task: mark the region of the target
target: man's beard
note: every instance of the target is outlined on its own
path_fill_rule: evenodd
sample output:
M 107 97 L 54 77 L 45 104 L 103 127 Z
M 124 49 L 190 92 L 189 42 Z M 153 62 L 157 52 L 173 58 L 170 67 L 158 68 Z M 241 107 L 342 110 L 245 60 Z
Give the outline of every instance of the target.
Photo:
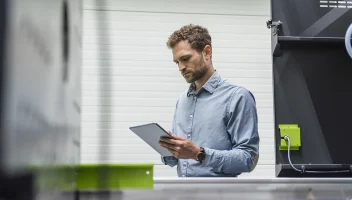
M 191 72 L 191 77 L 192 78 L 188 79 L 185 77 L 184 77 L 188 83 L 192 83 L 200 79 L 205 76 L 205 75 L 208 71 L 208 69 L 205 64 L 203 60 L 203 57 L 201 57 L 198 65 L 196 69 L 194 70 L 196 71 Z

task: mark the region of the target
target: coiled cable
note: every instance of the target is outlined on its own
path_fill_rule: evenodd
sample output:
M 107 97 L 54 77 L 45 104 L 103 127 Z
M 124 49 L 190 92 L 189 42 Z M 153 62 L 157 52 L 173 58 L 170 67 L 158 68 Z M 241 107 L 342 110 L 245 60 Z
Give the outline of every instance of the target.
M 294 170 L 302 173 L 348 173 L 352 171 L 350 170 L 346 170 L 324 171 L 319 171 L 305 170 L 304 164 L 303 166 L 302 164 L 302 169 L 298 169 L 292 164 L 290 154 L 290 146 L 291 144 L 290 137 L 286 135 L 282 138 L 288 142 L 288 159 L 291 166 Z

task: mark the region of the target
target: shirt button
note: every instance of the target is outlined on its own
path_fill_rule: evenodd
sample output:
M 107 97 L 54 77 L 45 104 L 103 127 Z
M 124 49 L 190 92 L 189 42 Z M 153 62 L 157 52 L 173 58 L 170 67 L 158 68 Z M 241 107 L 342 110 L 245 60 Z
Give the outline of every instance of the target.
M 190 118 L 194 117 L 192 116 L 194 115 L 190 115 Z
M 189 137 L 192 135 L 188 134 L 188 138 Z

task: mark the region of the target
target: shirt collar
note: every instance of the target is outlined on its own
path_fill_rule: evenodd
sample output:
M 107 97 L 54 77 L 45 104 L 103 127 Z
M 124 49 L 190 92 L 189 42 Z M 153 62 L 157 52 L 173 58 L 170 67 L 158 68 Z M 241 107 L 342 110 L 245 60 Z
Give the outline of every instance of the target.
M 204 89 L 210 93 L 211 94 L 213 93 L 221 79 L 221 77 L 216 70 L 215 72 L 207 81 L 202 87 L 199 91 L 203 88 Z M 192 83 L 191 84 L 189 88 L 189 93 L 195 92 L 194 91 L 196 87 L 194 82 Z

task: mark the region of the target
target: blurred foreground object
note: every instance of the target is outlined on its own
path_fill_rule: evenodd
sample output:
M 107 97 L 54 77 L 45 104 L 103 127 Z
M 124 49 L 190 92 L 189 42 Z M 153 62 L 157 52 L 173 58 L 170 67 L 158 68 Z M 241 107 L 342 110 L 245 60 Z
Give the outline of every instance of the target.
M 43 0 L 6 0 L 0 2 L 0 39 L 1 105 L 0 159 L 1 163 L 0 168 L 1 172 L 0 179 L 0 197 L 7 199 L 21 199 L 20 194 L 27 200 L 34 199 L 57 199 L 60 191 L 73 191 L 75 187 L 75 167 L 79 162 L 80 128 L 80 83 L 81 51 L 81 27 L 82 9 L 80 0 L 55 0 L 51 1 Z M 75 199 L 71 197 L 65 195 L 65 199 Z

